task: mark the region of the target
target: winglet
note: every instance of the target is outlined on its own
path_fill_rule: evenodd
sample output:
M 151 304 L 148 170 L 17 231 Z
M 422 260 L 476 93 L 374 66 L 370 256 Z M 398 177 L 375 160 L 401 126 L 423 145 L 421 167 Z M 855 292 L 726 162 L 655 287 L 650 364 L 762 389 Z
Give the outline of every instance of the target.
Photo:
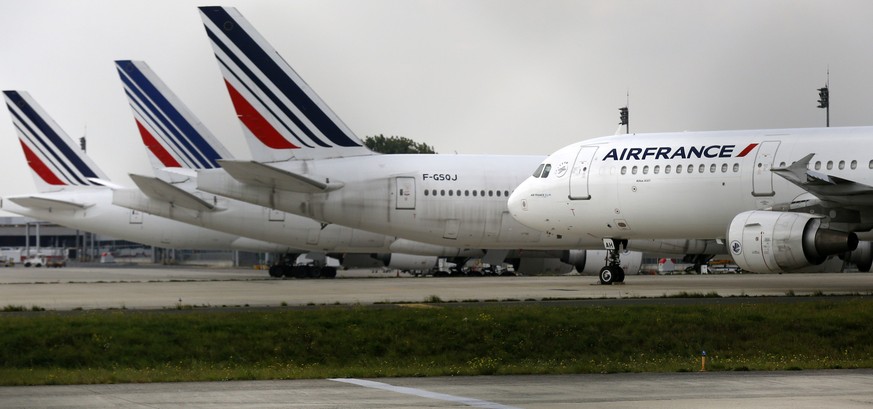
M 869 200 L 873 192 L 873 186 L 867 185 L 843 178 L 808 169 L 808 165 L 815 154 L 811 153 L 788 166 L 771 168 L 771 171 L 797 186 L 823 200 L 827 200 L 839 203 L 862 202 Z
M 37 188 L 42 192 L 61 190 L 67 186 L 98 186 L 92 179 L 108 180 L 105 174 L 85 155 L 80 151 L 73 141 L 27 92 L 9 90 L 3 92 L 9 110 L 26 159 L 31 169 Z
M 312 159 L 373 154 L 302 79 L 278 53 L 235 8 L 212 6 L 199 8 L 204 25 L 220 67 L 232 102 L 240 120 L 254 159 L 263 162 L 283 161 L 290 159 Z

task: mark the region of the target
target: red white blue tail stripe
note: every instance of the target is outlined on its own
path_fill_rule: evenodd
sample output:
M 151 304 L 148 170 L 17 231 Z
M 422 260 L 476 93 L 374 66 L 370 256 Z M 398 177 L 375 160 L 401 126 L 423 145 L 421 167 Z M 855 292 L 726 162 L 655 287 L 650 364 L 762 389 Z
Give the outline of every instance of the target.
M 344 123 L 329 108 L 240 13 L 233 8 L 219 7 L 200 7 L 201 16 L 224 78 L 230 96 L 242 124 L 255 160 L 264 161 L 278 161 L 293 158 L 321 158 L 372 154 Z
M 41 191 L 57 190 L 66 186 L 97 186 L 102 184 L 93 181 L 97 179 L 107 179 L 105 175 L 88 157 L 81 153 L 75 143 L 26 91 L 3 91 L 7 106 L 12 116 L 12 120 L 28 163 L 34 174 L 35 181 Z
M 219 167 L 218 160 L 230 158 L 230 154 L 192 113 L 149 67 L 146 63 L 141 61 L 119 60 L 115 64 L 134 115 L 136 124 L 153 164 L 157 168 L 178 167 L 194 169 L 209 169 Z

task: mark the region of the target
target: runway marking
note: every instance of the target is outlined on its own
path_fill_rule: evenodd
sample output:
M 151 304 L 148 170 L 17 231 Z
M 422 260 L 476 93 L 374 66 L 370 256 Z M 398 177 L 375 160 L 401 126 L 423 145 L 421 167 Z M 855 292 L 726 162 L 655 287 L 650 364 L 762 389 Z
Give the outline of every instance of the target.
M 463 404 L 472 407 L 492 409 L 521 409 L 516 407 L 504 405 L 498 403 L 476 399 L 440 393 L 414 388 L 396 386 L 384 383 L 352 378 L 334 378 L 329 380 L 357 385 L 359 386 L 389 391 L 404 394 L 417 396 L 431 399 L 440 400 Z

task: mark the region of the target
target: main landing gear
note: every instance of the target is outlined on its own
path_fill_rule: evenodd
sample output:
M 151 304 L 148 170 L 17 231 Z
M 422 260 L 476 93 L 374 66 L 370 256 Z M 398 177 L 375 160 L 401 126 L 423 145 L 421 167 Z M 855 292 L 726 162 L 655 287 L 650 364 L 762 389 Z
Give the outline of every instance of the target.
M 626 250 L 627 246 L 627 240 L 611 239 L 604 239 L 604 245 L 607 251 L 606 261 L 606 265 L 600 270 L 599 275 L 600 283 L 604 285 L 609 285 L 615 283 L 619 283 L 624 282 L 625 277 L 625 273 L 620 264 L 620 252 L 622 245 Z
M 337 268 L 324 265 L 320 265 L 316 263 L 304 265 L 295 265 L 298 254 L 288 253 L 282 255 L 278 261 L 269 267 L 268 273 L 271 277 L 278 278 L 282 277 L 303 279 L 306 278 L 335 278 L 337 274 Z

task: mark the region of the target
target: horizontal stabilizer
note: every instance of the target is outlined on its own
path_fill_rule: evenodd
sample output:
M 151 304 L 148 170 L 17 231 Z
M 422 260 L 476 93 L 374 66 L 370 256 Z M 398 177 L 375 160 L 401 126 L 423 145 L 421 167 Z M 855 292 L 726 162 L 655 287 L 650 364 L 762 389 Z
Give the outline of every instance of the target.
M 221 160 L 220 163 L 223 169 L 235 179 L 242 183 L 281 190 L 302 193 L 318 193 L 336 190 L 344 185 L 340 182 L 332 182 L 328 179 L 321 180 L 308 176 L 279 169 L 259 162 L 251 161 Z
M 6 199 L 21 206 L 34 209 L 55 210 L 81 210 L 93 206 L 93 204 L 88 204 L 62 200 L 32 196 L 27 197 L 11 197 Z
M 171 203 L 176 206 L 182 207 L 198 211 L 206 211 L 213 210 L 215 206 L 209 203 L 189 192 L 175 186 L 158 178 L 133 174 L 130 174 L 131 179 L 143 193 L 150 198 Z

